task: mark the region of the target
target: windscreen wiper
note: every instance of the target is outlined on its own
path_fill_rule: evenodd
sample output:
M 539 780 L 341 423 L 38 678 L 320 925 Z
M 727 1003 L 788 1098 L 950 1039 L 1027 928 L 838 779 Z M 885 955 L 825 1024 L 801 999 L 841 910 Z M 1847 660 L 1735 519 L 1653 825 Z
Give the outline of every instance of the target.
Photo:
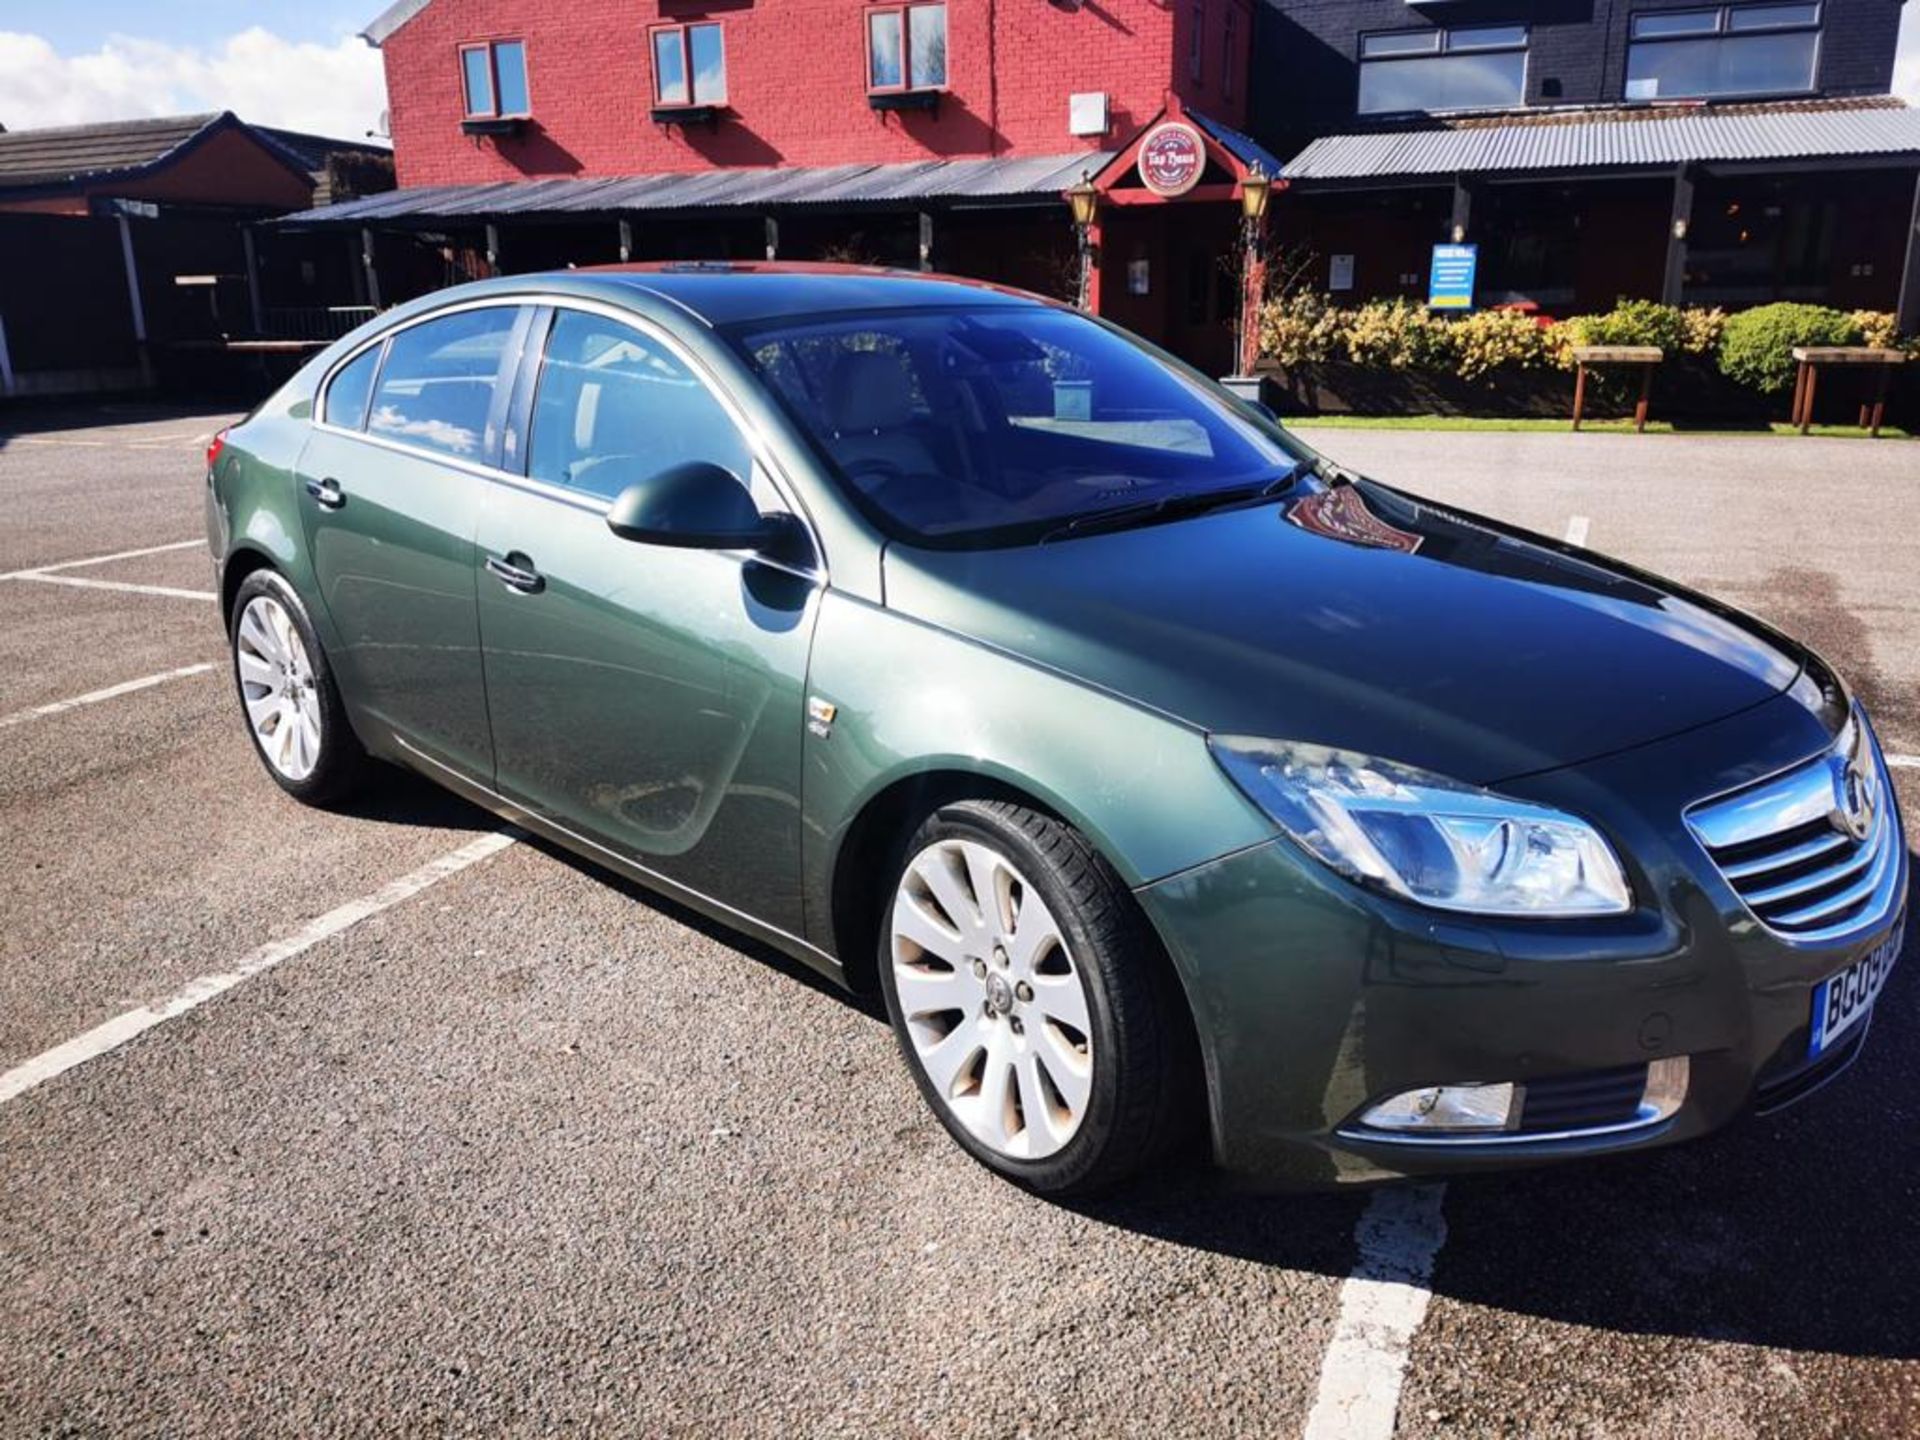
M 1121 530 L 1166 519 L 1185 518 L 1213 511 L 1258 503 L 1286 491 L 1311 466 L 1307 460 L 1296 460 L 1274 475 L 1246 484 L 1207 491 L 1182 493 L 1091 512 L 1068 521 L 1042 535 L 1040 543 L 1077 536 Z

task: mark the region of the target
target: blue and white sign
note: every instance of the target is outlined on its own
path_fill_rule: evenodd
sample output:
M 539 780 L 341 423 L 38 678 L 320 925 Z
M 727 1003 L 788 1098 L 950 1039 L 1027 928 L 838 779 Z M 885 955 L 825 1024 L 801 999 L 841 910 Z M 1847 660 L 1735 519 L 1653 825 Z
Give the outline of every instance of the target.
M 1433 248 L 1430 270 L 1429 307 L 1433 309 L 1472 309 L 1477 263 L 1477 244 L 1436 244 Z

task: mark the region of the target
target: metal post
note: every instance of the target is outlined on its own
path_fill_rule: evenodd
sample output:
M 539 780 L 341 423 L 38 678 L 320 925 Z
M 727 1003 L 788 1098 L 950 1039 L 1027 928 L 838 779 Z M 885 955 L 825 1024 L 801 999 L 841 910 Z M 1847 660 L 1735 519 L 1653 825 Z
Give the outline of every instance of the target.
M 1093 223 L 1083 228 L 1080 234 L 1080 306 L 1086 313 L 1097 315 L 1101 314 L 1102 286 L 1101 264 L 1102 256 L 1102 226 L 1097 218 Z
M 933 270 L 932 255 L 934 241 L 933 220 L 931 213 L 922 210 L 918 217 L 918 241 L 919 269 L 924 272 Z
M 1690 225 L 1694 191 L 1692 172 L 1684 166 L 1676 170 L 1674 177 L 1672 204 L 1660 301 L 1669 305 L 1681 304 L 1684 285 L 1687 251 L 1687 238 Z
M 133 333 L 136 344 L 143 384 L 153 384 L 153 367 L 148 341 L 147 321 L 132 238 L 131 225 L 128 217 L 124 212 L 117 215 Z
M 363 227 L 361 231 L 361 262 L 366 285 L 368 302 L 375 310 L 383 309 L 376 259 L 374 233 L 370 227 Z
M 618 229 L 619 259 L 621 263 L 629 263 L 632 257 L 633 247 L 633 240 L 631 223 L 625 219 L 618 221 Z
M 495 224 L 490 222 L 485 227 L 485 239 L 486 259 L 490 274 L 496 276 L 501 273 L 499 260 L 500 250 L 500 238 L 498 228 Z
M 264 317 L 255 240 L 252 226 L 243 227 L 241 234 L 246 268 L 246 275 L 253 333 L 257 336 L 264 334 Z
M 763 226 L 765 259 L 770 262 L 778 260 L 779 244 L 779 221 L 770 215 L 763 218 Z
M 1897 326 L 1902 335 L 1920 331 L 1920 172 L 1916 172 L 1914 199 L 1907 229 L 1902 276 L 1896 307 Z
M 1471 228 L 1472 191 L 1464 181 L 1456 176 L 1453 187 L 1449 237 L 1454 244 L 1465 243 Z
M 4 316 L 0 314 L 0 394 L 12 394 L 15 387 L 15 381 L 6 334 Z

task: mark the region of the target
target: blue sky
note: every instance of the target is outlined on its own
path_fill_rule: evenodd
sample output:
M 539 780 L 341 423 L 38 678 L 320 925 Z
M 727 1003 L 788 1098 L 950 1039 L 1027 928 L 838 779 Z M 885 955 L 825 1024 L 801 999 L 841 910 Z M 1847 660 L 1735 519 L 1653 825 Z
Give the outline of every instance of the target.
M 95 50 L 113 33 L 160 39 L 176 45 L 212 46 L 239 32 L 258 25 L 292 41 L 329 41 L 356 33 L 385 7 L 386 0 L 181 0 L 165 5 L 141 0 L 0 0 L 0 29 L 39 34 L 65 55 Z

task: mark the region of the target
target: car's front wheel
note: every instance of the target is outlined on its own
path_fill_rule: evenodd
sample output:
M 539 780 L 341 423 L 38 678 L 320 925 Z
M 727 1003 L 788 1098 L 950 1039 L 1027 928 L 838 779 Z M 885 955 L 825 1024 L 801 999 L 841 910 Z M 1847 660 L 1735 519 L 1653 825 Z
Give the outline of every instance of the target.
M 230 619 L 233 671 L 249 734 L 257 753 L 276 782 L 294 797 L 316 806 L 337 802 L 352 792 L 366 768 L 367 758 L 349 723 L 332 673 L 305 609 L 293 587 L 279 574 L 262 568 L 247 576 L 238 589 Z
M 926 821 L 905 847 L 881 940 L 883 989 L 896 1034 L 926 1100 L 956 1141 L 987 1166 L 1038 1192 L 1053 1195 L 1085 1193 L 1117 1183 L 1163 1155 L 1179 1139 L 1189 1088 L 1180 999 L 1121 880 L 1079 833 L 1052 817 L 1004 802 L 967 802 L 944 807 Z

